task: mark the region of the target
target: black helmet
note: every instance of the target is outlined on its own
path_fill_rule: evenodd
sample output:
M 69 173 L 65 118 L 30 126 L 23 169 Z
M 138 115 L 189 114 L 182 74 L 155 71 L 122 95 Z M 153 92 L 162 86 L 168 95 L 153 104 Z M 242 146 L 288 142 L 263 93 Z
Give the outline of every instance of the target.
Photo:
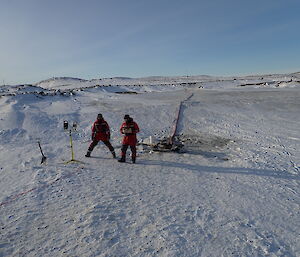
M 101 113 L 100 112 L 97 116 L 97 119 L 103 119 L 103 117 Z
M 124 117 L 124 120 L 126 120 L 130 119 L 130 117 L 127 113 Z

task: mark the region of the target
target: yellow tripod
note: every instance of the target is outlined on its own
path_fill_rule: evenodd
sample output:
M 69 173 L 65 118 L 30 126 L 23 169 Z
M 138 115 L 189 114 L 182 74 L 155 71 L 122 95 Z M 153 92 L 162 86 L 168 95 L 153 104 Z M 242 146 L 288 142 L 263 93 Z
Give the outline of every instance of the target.
M 76 163 L 84 163 L 84 162 L 74 159 L 74 152 L 73 145 L 72 136 L 72 132 L 70 128 L 69 132 L 70 138 L 71 154 L 71 160 L 64 162 L 64 164 L 67 164 L 75 162 Z

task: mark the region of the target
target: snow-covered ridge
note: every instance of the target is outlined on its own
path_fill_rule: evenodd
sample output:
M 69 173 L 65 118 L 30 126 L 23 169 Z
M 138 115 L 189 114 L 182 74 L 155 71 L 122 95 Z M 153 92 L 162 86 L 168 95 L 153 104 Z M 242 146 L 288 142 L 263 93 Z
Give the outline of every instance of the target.
M 191 88 L 218 89 L 233 89 L 242 87 L 251 88 L 281 88 L 286 87 L 291 88 L 300 86 L 300 72 L 297 73 L 287 74 L 255 75 L 242 77 L 215 77 L 206 75 L 196 76 L 182 76 L 168 77 L 156 76 L 140 78 L 117 77 L 111 78 L 104 78 L 87 80 L 79 78 L 65 77 L 56 77 L 41 81 L 35 84 L 30 85 L 0 86 L 0 96 L 10 96 L 24 94 L 47 95 L 55 95 L 59 94 L 66 95 L 71 95 L 78 91 L 82 91 L 99 87 L 102 92 L 111 93 L 132 93 L 155 92 L 171 91 Z
M 54 78 L 47 79 L 39 82 L 34 85 L 36 86 L 50 88 L 62 87 L 73 84 L 80 83 L 88 81 L 83 79 L 78 78 L 66 77 L 52 77 Z
M 202 82 L 212 80 L 217 80 L 213 77 L 207 76 L 197 76 L 191 77 L 187 76 L 177 77 L 172 77 L 152 76 L 154 77 L 136 78 L 120 77 L 106 78 L 102 78 L 89 80 L 85 80 L 78 78 L 64 78 L 64 77 L 48 79 L 37 83 L 34 85 L 47 89 L 65 89 L 82 87 L 105 86 L 158 86 L 178 85 L 182 83 L 191 83 Z
M 260 85 L 264 84 L 268 85 L 285 82 L 294 82 L 299 83 L 300 77 L 299 73 L 294 73 L 292 74 L 282 74 L 260 75 L 256 75 L 240 77 L 217 77 L 205 75 L 195 76 L 177 76 L 171 77 L 155 76 L 140 78 L 117 77 L 86 80 L 78 78 L 70 78 L 66 77 L 54 78 L 42 81 L 34 85 L 47 89 L 64 89 L 89 87 L 98 86 L 191 86 L 207 88 L 223 88 L 230 87 L 230 88 L 247 84 Z

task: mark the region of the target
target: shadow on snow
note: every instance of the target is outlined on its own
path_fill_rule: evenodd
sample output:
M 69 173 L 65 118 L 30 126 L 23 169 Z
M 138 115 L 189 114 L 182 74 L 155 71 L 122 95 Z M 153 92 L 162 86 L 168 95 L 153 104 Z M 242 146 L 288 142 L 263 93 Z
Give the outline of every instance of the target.
M 160 166 L 165 167 L 163 166 L 169 167 L 194 171 L 200 172 L 213 173 L 227 174 L 250 175 L 255 176 L 272 177 L 278 179 L 296 180 L 300 180 L 300 176 L 288 173 L 285 171 L 277 171 L 258 169 L 249 168 L 219 167 L 213 167 L 197 165 L 192 164 L 172 162 L 158 160 L 160 161 L 152 160 L 140 160 L 139 163 L 145 165 L 153 165 Z

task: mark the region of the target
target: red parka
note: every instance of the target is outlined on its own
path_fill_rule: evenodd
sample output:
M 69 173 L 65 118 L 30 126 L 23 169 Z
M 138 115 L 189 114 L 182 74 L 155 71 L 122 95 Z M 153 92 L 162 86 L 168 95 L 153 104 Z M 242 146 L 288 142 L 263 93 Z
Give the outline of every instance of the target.
M 108 123 L 103 119 L 97 119 L 94 123 L 92 127 L 92 137 L 93 141 L 95 139 L 99 141 L 108 141 L 110 138 L 110 129 Z
M 122 144 L 125 145 L 136 146 L 137 142 L 136 132 L 137 133 L 139 132 L 139 128 L 136 122 L 132 121 L 126 122 L 125 122 L 121 125 L 120 132 L 125 135 L 123 139 Z

